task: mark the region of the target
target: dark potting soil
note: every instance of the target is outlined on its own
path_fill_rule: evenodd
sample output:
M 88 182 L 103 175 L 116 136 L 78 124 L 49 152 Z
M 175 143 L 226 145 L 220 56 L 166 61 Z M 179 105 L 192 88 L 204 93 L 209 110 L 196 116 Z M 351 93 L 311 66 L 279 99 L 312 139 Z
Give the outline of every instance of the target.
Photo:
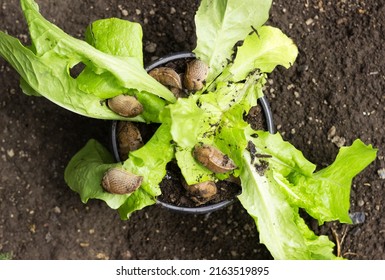
M 240 194 L 241 189 L 239 185 L 230 182 L 224 181 L 220 181 L 216 183 L 217 189 L 217 193 L 214 198 L 206 203 L 202 204 L 196 203 L 191 197 L 188 193 L 183 186 L 182 178 L 183 178 L 180 170 L 176 163 L 170 163 L 167 167 L 167 172 L 166 176 L 162 181 L 160 185 L 162 191 L 162 195 L 158 197 L 159 200 L 168 204 L 174 205 L 180 207 L 194 208 L 199 207 L 203 207 L 208 205 L 212 205 L 226 200 L 235 200 L 236 195 Z
M 155 205 L 133 214 L 128 221 L 121 221 L 117 213 L 102 202 L 94 200 L 84 204 L 66 185 L 63 178 L 64 169 L 70 158 L 92 137 L 108 145 L 110 122 L 90 119 L 69 112 L 42 98 L 23 96 L 18 84 L 18 75 L 4 60 L 0 60 L 0 256 L 7 256 L 16 259 L 267 259 L 272 258 L 264 245 L 260 244 L 254 222 L 238 202 L 224 209 L 205 215 L 189 215 L 172 212 Z M 385 118 L 384 96 L 385 80 L 384 46 L 385 2 L 374 0 L 323 1 L 319 0 L 289 1 L 275 0 L 273 4 L 269 24 L 280 28 L 298 44 L 299 55 L 294 65 L 288 70 L 278 67 L 269 77 L 269 85 L 265 92 L 272 108 L 275 123 L 279 132 L 319 167 L 324 167 L 333 161 L 341 144 L 350 145 L 357 137 L 379 149 L 377 160 L 352 181 L 351 200 L 351 212 L 363 212 L 365 219 L 364 223 L 349 225 L 332 222 L 321 226 L 309 219 L 310 226 L 318 234 L 323 234 L 341 245 L 335 252 L 348 259 L 385 259 L 385 217 L 384 213 L 385 183 L 380 171 L 384 168 Z M 155 59 L 173 52 L 194 50 L 196 40 L 193 18 L 200 1 L 111 0 L 57 1 L 38 0 L 43 15 L 75 37 L 83 38 L 85 27 L 95 19 L 115 17 L 141 22 L 143 28 L 144 56 L 146 65 Z M 17 0 L 0 0 L 0 29 L 20 39 L 25 44 L 28 40 L 28 32 Z

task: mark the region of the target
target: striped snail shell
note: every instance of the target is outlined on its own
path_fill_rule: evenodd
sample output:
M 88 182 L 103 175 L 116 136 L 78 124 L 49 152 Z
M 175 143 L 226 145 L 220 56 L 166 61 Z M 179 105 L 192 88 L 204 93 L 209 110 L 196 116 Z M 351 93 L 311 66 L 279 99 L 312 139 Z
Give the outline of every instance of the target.
M 107 104 L 110 109 L 119 115 L 124 117 L 128 117 L 130 118 L 135 117 L 139 115 L 143 112 L 143 105 L 133 96 L 121 94 L 107 100 Z
M 140 187 L 143 180 L 143 177 L 131 173 L 121 168 L 110 168 L 104 175 L 102 179 L 102 187 L 108 192 L 115 194 L 129 194 L 133 192 Z
M 159 67 L 150 71 L 149 74 L 151 76 L 159 82 L 165 86 L 171 87 L 174 88 L 182 89 L 182 84 L 181 79 L 179 75 L 174 69 L 167 67 Z
M 130 151 L 136 150 L 140 148 L 144 145 L 140 131 L 134 123 L 127 121 L 120 121 L 117 125 L 117 131 L 116 136 L 117 134 L 118 148 L 119 156 L 122 161 L 126 160 Z
M 151 76 L 163 85 L 169 88 L 176 98 L 179 98 L 184 97 L 183 91 L 182 80 L 180 75 L 173 69 L 169 67 L 159 67 L 150 71 L 149 74 Z
M 205 79 L 207 78 L 208 72 L 208 68 L 207 64 L 200 60 L 196 59 L 191 61 L 187 64 L 187 66 L 186 71 L 184 77 L 184 85 L 188 90 L 192 91 L 196 91 L 200 90 L 204 87 Z

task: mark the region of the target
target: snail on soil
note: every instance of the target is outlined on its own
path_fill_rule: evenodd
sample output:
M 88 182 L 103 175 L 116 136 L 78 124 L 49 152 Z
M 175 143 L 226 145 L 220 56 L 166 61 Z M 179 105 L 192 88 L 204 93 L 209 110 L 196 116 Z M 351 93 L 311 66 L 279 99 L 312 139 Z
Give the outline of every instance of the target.
M 237 167 L 233 161 L 229 157 L 223 153 L 218 149 L 212 146 L 205 144 L 197 144 L 193 150 L 193 155 L 195 159 L 207 168 L 213 172 L 218 173 L 225 173 L 232 170 L 236 169 Z
M 170 90 L 177 98 L 182 97 L 182 83 L 180 75 L 173 69 L 168 67 L 159 67 L 150 71 L 149 74 L 151 76 L 163 85 L 169 88 Z
M 184 85 L 188 90 L 193 91 L 197 91 L 203 88 L 204 87 L 205 79 L 207 78 L 208 72 L 208 66 L 203 61 L 196 59 L 187 63 L 187 67 L 183 82 L 184 82 Z
M 107 104 L 110 109 L 116 113 L 124 117 L 134 117 L 140 115 L 143 111 L 143 105 L 133 96 L 121 94 L 107 100 Z
M 121 168 L 110 168 L 104 175 L 102 179 L 102 187 L 107 191 L 114 194 L 128 194 L 133 192 L 140 187 L 143 180 L 143 177 L 131 173 Z
M 196 183 L 198 184 L 188 185 L 185 181 L 183 184 L 184 187 L 187 191 L 191 199 L 193 200 L 200 205 L 205 203 L 215 198 L 215 196 L 217 193 L 217 188 L 215 183 L 211 181 L 204 181 L 206 182 Z
M 144 145 L 139 129 L 132 122 L 126 121 L 120 121 L 117 125 L 117 137 L 119 153 L 120 159 L 124 161 L 128 158 L 128 155 L 130 151 L 132 151 L 136 150 L 140 148 Z

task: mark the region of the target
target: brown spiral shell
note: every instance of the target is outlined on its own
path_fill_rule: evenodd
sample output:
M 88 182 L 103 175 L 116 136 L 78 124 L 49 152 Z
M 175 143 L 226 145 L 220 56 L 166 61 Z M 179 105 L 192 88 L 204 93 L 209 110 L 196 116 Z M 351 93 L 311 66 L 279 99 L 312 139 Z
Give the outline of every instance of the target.
M 195 159 L 203 165 L 210 170 L 215 173 L 225 173 L 233 170 L 237 168 L 235 164 L 228 156 L 223 153 L 218 149 L 212 146 L 205 144 L 199 144 L 194 147 L 193 151 L 193 155 Z
M 187 67 L 186 70 L 184 77 L 184 85 L 188 90 L 193 91 L 197 91 L 203 88 L 204 87 L 205 79 L 207 78 L 208 72 L 208 68 L 207 64 L 200 60 L 196 59 L 191 61 L 187 63 Z
M 127 121 L 120 121 L 117 125 L 117 132 L 116 132 L 118 144 L 118 149 L 119 155 L 121 160 L 126 160 L 130 151 L 136 150 L 140 148 L 144 145 L 140 131 L 134 123 Z
M 104 175 L 102 179 L 102 187 L 108 192 L 115 194 L 129 194 L 133 192 L 140 187 L 143 180 L 143 177 L 131 173 L 121 168 L 110 168 Z
M 143 112 L 143 105 L 133 96 L 121 94 L 107 100 L 107 104 L 110 109 L 121 116 L 130 118 L 135 117 L 139 115 Z

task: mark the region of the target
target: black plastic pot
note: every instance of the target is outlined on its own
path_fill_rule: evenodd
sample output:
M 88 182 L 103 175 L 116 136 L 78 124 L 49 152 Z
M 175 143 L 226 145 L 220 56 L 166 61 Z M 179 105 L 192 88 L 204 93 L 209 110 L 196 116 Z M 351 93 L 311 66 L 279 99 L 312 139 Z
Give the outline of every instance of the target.
M 182 213 L 197 214 L 203 214 L 213 212 L 223 208 L 230 205 L 236 201 L 236 197 L 232 198 L 234 199 L 225 200 L 218 203 L 207 205 L 200 206 L 196 207 L 184 207 L 178 206 L 164 202 L 158 199 L 157 204 L 165 208 L 178 212 Z M 145 68 L 148 72 L 157 67 L 167 64 L 168 62 L 175 61 L 182 59 L 194 58 L 196 56 L 192 53 L 188 52 L 180 52 L 178 53 L 174 53 L 163 57 L 153 62 Z M 276 132 L 273 120 L 272 114 L 269 103 L 265 96 L 259 99 L 259 103 L 263 111 L 265 117 L 266 125 L 268 131 L 273 134 Z M 116 161 L 120 162 L 121 160 L 118 151 L 118 145 L 116 135 L 117 121 L 113 121 L 111 129 L 111 136 L 113 153 Z

